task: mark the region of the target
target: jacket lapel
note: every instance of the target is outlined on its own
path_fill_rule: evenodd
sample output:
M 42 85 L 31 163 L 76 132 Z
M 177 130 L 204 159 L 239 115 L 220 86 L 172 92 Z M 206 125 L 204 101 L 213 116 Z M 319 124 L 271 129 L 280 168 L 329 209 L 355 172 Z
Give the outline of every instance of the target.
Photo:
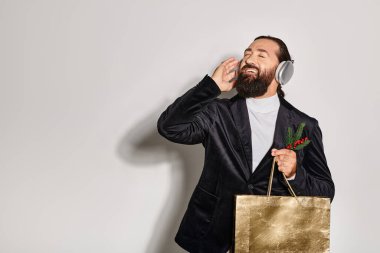
M 246 180 L 248 180 L 251 174 L 252 168 L 252 158 L 251 135 L 251 131 L 249 119 L 248 111 L 245 99 L 237 94 L 232 100 L 236 100 L 231 106 L 232 115 L 234 119 L 236 126 L 237 131 L 239 136 L 238 137 L 242 146 L 244 152 L 246 164 L 245 168 L 240 168 Z
M 287 131 L 287 127 L 291 125 L 292 119 L 292 113 L 291 115 L 292 106 L 283 97 L 279 96 L 280 104 L 279 111 L 277 117 L 274 136 L 273 142 L 271 148 L 281 149 L 285 147 L 285 143 Z
M 251 177 L 252 173 L 252 149 L 251 130 L 246 102 L 244 98 L 236 94 L 235 98 L 236 102 L 232 104 L 231 108 L 232 112 L 236 125 L 239 136 L 240 141 L 243 147 L 244 153 L 246 160 L 246 167 L 242 169 L 244 175 L 247 181 Z M 280 149 L 284 148 L 285 144 L 286 131 L 291 122 L 291 111 L 292 105 L 286 101 L 283 97 L 279 96 L 280 104 L 279 110 L 277 116 L 274 135 L 271 147 L 266 153 L 262 159 L 258 166 L 255 170 L 253 174 L 260 170 L 265 160 L 272 158 L 271 153 L 272 148 Z

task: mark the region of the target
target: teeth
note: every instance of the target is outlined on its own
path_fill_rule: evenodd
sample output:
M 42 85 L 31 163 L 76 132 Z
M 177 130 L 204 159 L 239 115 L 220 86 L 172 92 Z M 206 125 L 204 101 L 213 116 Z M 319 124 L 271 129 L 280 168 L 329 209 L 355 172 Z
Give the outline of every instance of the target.
M 257 69 L 248 69 L 247 72 L 251 72 L 257 74 L 258 73 Z

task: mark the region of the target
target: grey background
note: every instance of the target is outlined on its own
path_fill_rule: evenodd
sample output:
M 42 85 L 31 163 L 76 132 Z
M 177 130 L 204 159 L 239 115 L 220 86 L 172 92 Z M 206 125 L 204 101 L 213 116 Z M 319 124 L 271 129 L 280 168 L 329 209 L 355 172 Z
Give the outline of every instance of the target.
M 189 146 L 170 143 L 157 134 L 156 123 L 159 114 L 177 97 L 193 86 L 228 56 L 241 57 L 244 50 L 257 35 L 271 35 L 279 37 L 286 42 L 295 61 L 295 75 L 284 88 L 287 100 L 301 110 L 318 119 L 322 130 L 326 156 L 337 189 L 332 206 L 331 227 L 331 252 L 378 252 L 379 168 L 378 158 L 380 96 L 378 62 L 380 54 L 379 18 L 380 5 L 378 1 L 178 1 L 171 0 L 159 1 L 24 1 L 0 1 L 0 251 L 37 253 L 66 252 L 183 252 L 172 240 L 200 174 L 203 161 L 202 145 Z

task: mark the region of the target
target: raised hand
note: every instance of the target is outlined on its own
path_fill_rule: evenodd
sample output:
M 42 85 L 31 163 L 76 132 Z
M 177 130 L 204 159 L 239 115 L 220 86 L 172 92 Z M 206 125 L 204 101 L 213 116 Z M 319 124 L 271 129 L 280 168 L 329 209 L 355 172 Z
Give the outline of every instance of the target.
M 212 78 L 216 83 L 222 92 L 227 91 L 229 91 L 234 88 L 236 81 L 236 80 L 238 73 L 239 61 L 237 60 L 233 57 L 231 57 L 221 63 L 215 70 L 212 76 Z

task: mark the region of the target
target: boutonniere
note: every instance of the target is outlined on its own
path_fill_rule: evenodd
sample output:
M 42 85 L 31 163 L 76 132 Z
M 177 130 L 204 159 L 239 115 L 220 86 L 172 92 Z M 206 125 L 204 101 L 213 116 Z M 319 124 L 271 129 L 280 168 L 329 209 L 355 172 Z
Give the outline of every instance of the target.
M 295 150 L 299 150 L 303 148 L 308 145 L 311 141 L 312 140 L 309 140 L 307 136 L 301 139 L 303 129 L 306 124 L 303 122 L 298 125 L 298 126 L 295 134 L 293 136 L 293 132 L 291 127 L 288 127 L 286 139 L 286 148 L 288 149 Z

